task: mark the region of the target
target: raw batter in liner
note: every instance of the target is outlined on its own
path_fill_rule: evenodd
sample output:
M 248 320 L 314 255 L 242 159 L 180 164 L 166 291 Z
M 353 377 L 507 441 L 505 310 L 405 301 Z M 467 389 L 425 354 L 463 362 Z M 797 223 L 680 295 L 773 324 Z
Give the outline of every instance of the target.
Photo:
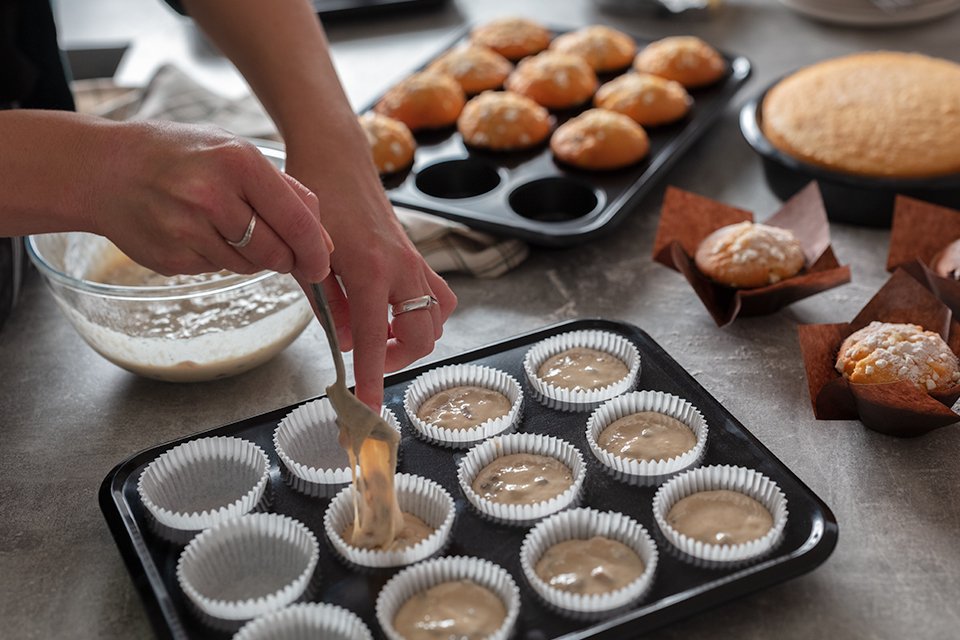
M 617 456 L 637 460 L 668 460 L 687 452 L 696 445 L 696 437 L 692 429 L 682 422 L 670 416 L 657 412 L 643 411 L 620 418 L 606 427 L 599 435 L 597 442 L 601 448 Z
M 416 516 L 407 512 L 402 512 L 403 526 L 390 543 L 385 546 L 381 546 L 371 541 L 370 536 L 360 531 L 355 530 L 354 523 L 350 522 L 346 528 L 340 533 L 345 541 L 352 546 L 369 549 L 373 548 L 384 551 L 393 551 L 405 549 L 414 546 L 434 533 L 435 529 Z
M 549 358 L 539 367 L 537 374 L 540 379 L 554 386 L 575 391 L 598 389 L 607 386 L 625 378 L 629 372 L 628 368 L 621 360 L 610 354 L 599 350 L 582 347 L 577 347 L 563 351 Z
M 417 410 L 417 416 L 426 423 L 441 428 L 455 430 L 471 429 L 491 419 L 499 418 L 510 412 L 511 404 L 507 397 L 496 391 L 476 386 L 456 386 L 442 391 L 427 399 Z
M 441 583 L 413 596 L 398 609 L 393 621 L 394 628 L 405 640 L 479 640 L 489 637 L 503 624 L 507 614 L 506 607 L 500 598 L 488 589 L 468 580 Z
M 509 504 L 535 504 L 552 499 L 567 490 L 573 483 L 572 471 L 564 464 L 552 457 L 523 453 L 501 456 L 480 470 L 472 484 L 473 490 L 481 497 L 496 503 Z
M 727 490 L 699 491 L 676 502 L 666 515 L 666 522 L 679 532 L 689 537 L 708 544 L 721 545 L 736 545 L 760 538 L 773 528 L 773 518 L 769 511 L 758 501 L 739 492 Z
M 563 541 L 547 549 L 536 565 L 535 573 L 553 588 L 579 594 L 599 594 L 613 592 L 633 582 L 643 574 L 645 566 L 639 555 L 623 543 L 601 536 L 595 536 L 587 540 L 578 539 Z

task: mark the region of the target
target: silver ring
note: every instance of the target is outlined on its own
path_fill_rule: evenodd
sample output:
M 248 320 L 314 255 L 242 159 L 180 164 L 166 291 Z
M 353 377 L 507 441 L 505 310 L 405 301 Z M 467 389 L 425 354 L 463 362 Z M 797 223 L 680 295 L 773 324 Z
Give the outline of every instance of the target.
M 423 309 L 427 309 L 433 305 L 438 305 L 439 301 L 432 295 L 426 295 L 392 304 L 391 309 L 393 316 L 395 316 L 412 311 Z
M 256 225 L 257 217 L 255 213 L 253 213 L 242 238 L 236 242 L 225 239 L 227 243 L 235 248 L 245 248 L 250 242 Z

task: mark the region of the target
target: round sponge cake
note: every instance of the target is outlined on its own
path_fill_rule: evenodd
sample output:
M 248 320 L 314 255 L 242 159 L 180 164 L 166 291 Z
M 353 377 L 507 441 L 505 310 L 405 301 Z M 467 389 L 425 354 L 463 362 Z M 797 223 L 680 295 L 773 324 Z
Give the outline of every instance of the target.
M 762 131 L 776 148 L 804 162 L 845 173 L 871 177 L 916 178 L 939 176 L 960 172 L 960 64 L 916 54 L 892 52 L 868 52 L 833 59 L 804 68 L 781 81 L 768 92 L 761 105 Z

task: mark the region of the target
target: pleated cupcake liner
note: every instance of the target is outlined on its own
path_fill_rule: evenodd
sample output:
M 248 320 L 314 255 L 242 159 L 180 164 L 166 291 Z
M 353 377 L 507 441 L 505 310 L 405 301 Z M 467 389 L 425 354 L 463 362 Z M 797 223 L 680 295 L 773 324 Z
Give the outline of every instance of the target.
M 178 546 L 184 546 L 190 542 L 202 530 L 193 530 L 175 529 L 164 525 L 155 519 L 152 515 L 148 513 L 147 524 L 149 530 L 159 537 L 166 541 Z M 271 510 L 274 498 L 272 488 L 269 482 L 260 500 L 249 513 L 265 513 Z
M 418 437 L 430 443 L 449 448 L 467 448 L 490 437 L 511 431 L 521 422 L 523 405 L 523 392 L 517 380 L 505 372 L 485 366 L 469 364 L 459 364 L 440 367 L 423 373 L 408 386 L 404 395 L 404 408 Z M 421 405 L 432 396 L 447 389 L 468 385 L 489 389 L 503 394 L 512 405 L 506 416 L 490 419 L 471 429 L 449 429 L 430 424 L 419 418 L 417 412 Z
M 609 400 L 595 410 L 587 421 L 586 436 L 589 447 L 594 456 L 618 478 L 632 478 L 662 480 L 669 476 L 692 466 L 702 459 L 706 448 L 708 432 L 707 421 L 699 410 L 689 402 L 675 395 L 657 391 L 635 391 Z M 696 438 L 694 446 L 686 452 L 665 460 L 638 460 L 617 455 L 602 448 L 597 442 L 601 433 L 618 419 L 641 412 L 655 412 L 669 416 L 681 422 L 690 428 Z
M 342 532 L 354 522 L 353 486 L 346 487 L 337 494 L 328 507 L 324 515 L 324 532 L 337 554 L 348 566 L 372 569 L 379 569 L 409 565 L 423 560 L 441 552 L 448 544 L 456 512 L 454 500 L 443 487 L 434 481 L 420 476 L 400 473 L 395 476 L 395 488 L 400 509 L 417 517 L 436 530 L 425 539 L 410 547 L 394 550 L 365 549 L 351 545 L 342 537 Z
M 618 512 L 603 512 L 590 508 L 580 508 L 562 512 L 549 517 L 536 525 L 526 536 L 521 546 L 520 555 L 521 566 L 525 577 L 536 594 L 552 609 L 574 618 L 587 620 L 610 615 L 636 603 L 648 593 L 655 577 L 659 556 L 657 546 L 645 528 L 632 518 Z M 536 574 L 535 566 L 546 551 L 554 545 L 570 540 L 587 540 L 595 536 L 602 536 L 622 543 L 638 554 L 644 565 L 644 572 L 630 583 L 612 592 L 601 594 L 580 594 L 562 590 L 551 586 Z
M 137 489 L 143 505 L 163 530 L 200 531 L 252 511 L 263 497 L 269 481 L 269 460 L 263 448 L 243 438 L 218 436 L 188 441 L 161 454 L 146 467 L 138 480 Z M 233 488 L 230 501 L 198 511 L 191 509 L 205 492 L 216 488 L 221 492 L 224 486 Z
M 549 408 L 570 412 L 580 412 L 594 409 L 598 404 L 631 390 L 636 386 L 641 366 L 640 353 L 634 344 L 626 338 L 609 332 L 597 330 L 579 330 L 556 335 L 535 344 L 526 353 L 523 364 L 528 382 L 535 398 Z M 619 359 L 626 365 L 628 372 L 624 378 L 600 389 L 582 390 L 565 389 L 542 380 L 538 374 L 539 368 L 547 359 L 564 351 L 578 347 L 593 349 L 607 353 Z
M 242 627 L 232 640 L 374 640 L 370 630 L 360 617 L 351 611 L 336 605 L 324 603 L 306 603 L 292 605 L 254 619 Z
M 489 561 L 477 558 L 461 556 L 453 556 L 429 560 L 409 567 L 399 572 L 384 585 L 377 598 L 376 607 L 376 617 L 386 637 L 390 640 L 404 640 L 394 628 L 393 622 L 397 612 L 403 604 L 413 596 L 441 583 L 462 580 L 469 580 L 489 590 L 498 596 L 505 606 L 507 614 L 502 624 L 487 640 L 506 640 L 512 632 L 519 614 L 520 604 L 520 593 L 516 583 L 508 571 Z
M 475 446 L 461 460 L 458 467 L 458 480 L 463 493 L 474 508 L 484 517 L 498 523 L 520 526 L 527 526 L 549 515 L 577 505 L 580 499 L 587 466 L 580 451 L 567 441 L 548 435 L 525 433 L 514 433 L 493 438 Z M 507 504 L 495 502 L 482 497 L 472 489 L 472 483 L 481 470 L 498 458 L 512 454 L 529 454 L 550 457 L 559 461 L 571 470 L 573 481 L 570 487 L 555 497 L 535 504 Z
M 788 516 L 786 497 L 774 481 L 757 471 L 740 466 L 717 465 L 693 469 L 682 473 L 663 484 L 655 494 L 652 505 L 654 518 L 664 538 L 685 556 L 709 563 L 735 563 L 758 558 L 770 552 L 782 539 Z M 773 525 L 767 533 L 757 539 L 734 545 L 708 544 L 682 534 L 667 523 L 666 517 L 670 509 L 680 500 L 700 491 L 728 490 L 738 492 L 755 499 L 767 509 L 773 518 Z
M 313 533 L 302 523 L 283 514 L 246 514 L 220 524 L 197 535 L 182 552 L 177 563 L 176 575 L 178 584 L 189 600 L 201 613 L 215 620 L 229 622 L 243 621 L 277 610 L 294 602 L 303 595 L 314 573 L 319 559 L 319 544 Z

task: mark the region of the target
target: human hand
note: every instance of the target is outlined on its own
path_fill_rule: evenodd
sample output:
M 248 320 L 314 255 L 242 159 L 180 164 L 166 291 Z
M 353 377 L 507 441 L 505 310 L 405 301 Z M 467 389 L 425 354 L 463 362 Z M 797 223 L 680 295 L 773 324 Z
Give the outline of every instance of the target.
M 253 145 L 220 129 L 160 122 L 141 122 L 117 125 L 106 142 L 111 157 L 110 188 L 91 190 L 96 192 L 88 206 L 93 230 L 109 238 L 134 261 L 165 275 L 202 273 L 225 269 L 238 273 L 252 273 L 265 269 L 284 273 L 294 272 L 303 280 L 317 283 L 328 276 L 332 241 L 320 222 L 318 199 L 298 182 L 275 168 Z M 242 239 L 254 214 L 257 219 L 247 245 L 230 245 Z

